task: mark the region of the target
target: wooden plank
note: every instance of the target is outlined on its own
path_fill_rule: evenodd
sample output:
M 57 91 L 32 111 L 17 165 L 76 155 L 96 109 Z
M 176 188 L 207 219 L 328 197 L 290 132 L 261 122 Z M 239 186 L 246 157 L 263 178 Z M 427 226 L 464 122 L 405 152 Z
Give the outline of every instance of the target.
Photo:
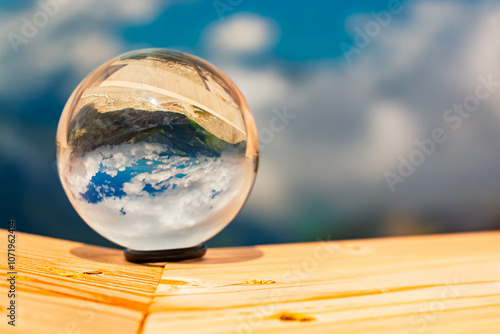
M 384 333 L 399 334 L 422 333 L 471 333 L 477 331 L 494 334 L 500 333 L 500 232 L 437 236 L 411 237 L 370 240 L 252 247 L 248 248 L 210 249 L 204 260 L 185 263 L 167 264 L 145 322 L 143 333 L 334 333 Z
M 9 326 L 5 315 L 0 322 L 0 333 L 126 333 L 137 333 L 160 278 L 163 266 L 144 266 L 127 263 L 124 259 L 121 251 L 21 233 L 17 233 L 16 247 L 17 251 L 17 314 L 16 327 Z M 7 271 L 7 232 L 0 229 L 0 270 L 4 278 L 0 283 L 0 306 L 2 314 L 6 314 L 8 284 L 5 278 Z
M 18 311 L 16 328 L 9 327 L 5 318 L 0 323 L 0 333 L 304 333 L 389 333 L 400 334 L 423 333 L 500 333 L 500 232 L 481 233 L 283 245 L 217 249 L 210 249 L 202 260 L 153 266 L 142 266 L 125 262 L 121 251 L 25 234 L 17 233 L 17 299 Z M 7 281 L 0 282 L 0 306 L 4 315 L 7 302 Z M 6 231 L 0 230 L 0 257 L 6 258 Z M 0 262 L 0 270 L 6 275 L 6 260 Z

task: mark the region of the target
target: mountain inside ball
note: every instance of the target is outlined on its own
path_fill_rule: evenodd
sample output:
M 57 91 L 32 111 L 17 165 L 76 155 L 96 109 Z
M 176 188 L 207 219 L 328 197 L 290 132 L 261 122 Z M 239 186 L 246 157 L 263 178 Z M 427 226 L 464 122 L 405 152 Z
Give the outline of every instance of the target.
M 147 49 L 129 52 L 112 59 L 87 76 L 74 91 L 64 108 L 57 131 L 57 166 L 64 189 L 73 206 L 85 222 L 104 237 L 129 249 L 126 257 L 135 262 L 150 262 L 198 257 L 204 254 L 203 243 L 223 229 L 237 214 L 247 198 L 255 179 L 258 163 L 258 140 L 254 120 L 243 96 L 231 80 L 212 65 L 192 55 L 164 49 Z

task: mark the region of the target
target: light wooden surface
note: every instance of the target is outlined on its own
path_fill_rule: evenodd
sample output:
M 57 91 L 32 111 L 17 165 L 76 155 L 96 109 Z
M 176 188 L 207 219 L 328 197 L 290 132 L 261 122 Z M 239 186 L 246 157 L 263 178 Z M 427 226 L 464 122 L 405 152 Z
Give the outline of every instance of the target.
M 127 264 L 119 251 L 18 233 L 19 265 L 19 304 L 18 325 L 14 330 L 6 326 L 6 320 L 0 321 L 0 333 L 306 333 L 410 334 L 415 333 L 500 333 L 500 232 L 397 238 L 219 249 L 210 249 L 202 260 L 153 267 Z M 3 280 L 0 284 L 0 307 L 6 305 L 6 284 Z M 0 257 L 5 259 L 6 232 L 1 231 Z M 0 264 L 1 271 L 6 272 L 4 259 Z M 71 323 L 78 331 L 67 331 Z M 83 274 L 96 271 L 103 274 Z
M 151 267 L 129 264 L 123 258 L 122 252 L 115 250 L 26 234 L 18 233 L 16 239 L 17 257 L 17 316 L 16 327 L 9 326 L 7 322 L 8 318 L 3 315 L 0 321 L 0 333 L 44 333 L 57 334 L 98 333 L 137 333 L 158 283 L 163 270 L 162 266 Z M 0 283 L 0 306 L 2 314 L 6 313 L 5 309 L 8 304 L 6 275 L 7 269 L 7 232 L 0 229 L 0 270 L 4 278 Z

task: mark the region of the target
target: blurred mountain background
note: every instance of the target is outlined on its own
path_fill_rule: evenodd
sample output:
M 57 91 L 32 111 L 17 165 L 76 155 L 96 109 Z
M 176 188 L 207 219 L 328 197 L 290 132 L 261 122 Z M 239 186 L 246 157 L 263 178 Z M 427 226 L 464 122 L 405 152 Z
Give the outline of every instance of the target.
M 249 0 L 182 1 L 138 0 L 79 1 L 61 0 L 23 1 L 0 2 L 0 222 L 15 218 L 21 231 L 103 245 L 112 246 L 83 222 L 71 206 L 61 186 L 55 166 L 55 132 L 64 104 L 77 84 L 92 70 L 114 56 L 129 50 L 152 47 L 164 47 L 191 53 L 208 60 L 227 74 L 241 89 L 254 113 L 261 140 L 261 162 L 256 184 L 248 202 L 232 224 L 208 243 L 212 246 L 228 246 L 351 238 L 500 229 L 500 223 L 500 2 L 491 0 L 477 1 L 403 1 L 355 0 L 341 3 L 315 0 L 304 2 Z

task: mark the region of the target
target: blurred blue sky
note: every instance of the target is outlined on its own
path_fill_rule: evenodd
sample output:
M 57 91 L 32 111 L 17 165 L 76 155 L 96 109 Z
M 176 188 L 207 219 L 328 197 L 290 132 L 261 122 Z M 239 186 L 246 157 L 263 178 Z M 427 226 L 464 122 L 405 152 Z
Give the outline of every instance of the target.
M 402 1 L 397 13 L 389 14 L 382 25 L 373 13 L 388 12 L 390 1 L 377 0 L 340 2 L 314 1 L 301 2 L 252 0 L 188 1 L 127 0 L 89 1 L 63 0 L 21 1 L 0 1 L 0 219 L 16 218 L 22 231 L 102 244 L 107 243 L 82 222 L 66 198 L 54 168 L 56 126 L 64 104 L 73 90 L 86 74 L 113 56 L 129 50 L 150 47 L 165 47 L 193 53 L 212 62 L 232 78 L 246 96 L 263 136 L 261 167 L 255 188 L 245 208 L 231 225 L 212 241 L 213 246 L 314 240 L 319 237 L 350 238 L 390 235 L 494 229 L 500 227 L 500 92 L 494 91 L 458 124 L 445 119 L 446 111 L 473 96 L 482 79 L 500 80 L 500 4 L 496 1 Z M 449 139 L 436 148 L 415 171 L 392 189 L 387 183 L 387 172 L 397 174 L 403 158 L 408 160 L 419 147 L 415 141 L 424 142 L 436 128 L 442 128 Z M 266 133 L 274 116 L 285 113 L 291 114 L 282 130 Z M 30 37 L 22 36 L 26 20 L 33 24 L 39 19 L 40 26 Z M 346 57 L 341 45 L 357 46 L 359 51 Z M 358 32 L 375 28 L 361 46 Z M 26 39 L 14 47 L 12 41 L 20 36 Z

